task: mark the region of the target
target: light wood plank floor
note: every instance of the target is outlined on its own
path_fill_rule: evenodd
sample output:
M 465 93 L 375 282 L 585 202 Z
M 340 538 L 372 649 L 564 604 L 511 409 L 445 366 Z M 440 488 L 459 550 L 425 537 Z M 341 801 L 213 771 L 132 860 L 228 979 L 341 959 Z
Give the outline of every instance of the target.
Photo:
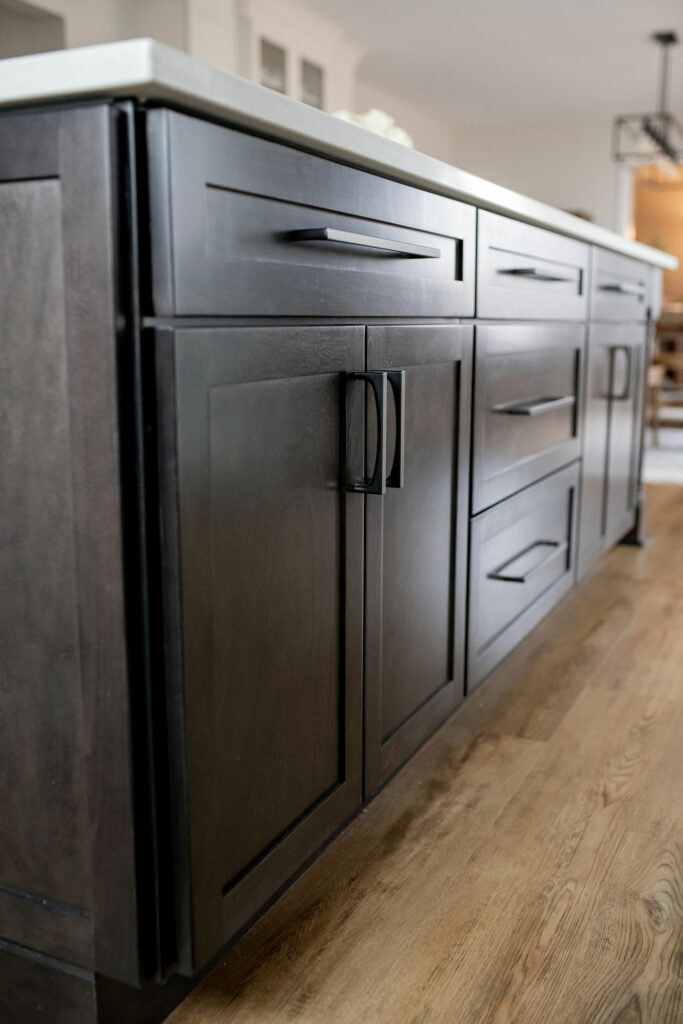
M 619 547 L 563 603 L 334 843 L 174 1013 L 168 1024 L 601 1024 L 683 1024 L 683 487 L 655 486 L 648 491 L 648 527 L 654 537 L 646 550 Z

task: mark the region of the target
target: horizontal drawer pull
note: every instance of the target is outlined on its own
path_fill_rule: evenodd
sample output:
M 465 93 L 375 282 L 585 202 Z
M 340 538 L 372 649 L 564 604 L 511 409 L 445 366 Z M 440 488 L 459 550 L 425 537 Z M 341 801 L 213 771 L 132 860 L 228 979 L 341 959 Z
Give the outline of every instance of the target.
M 441 258 L 441 252 L 438 248 L 397 241 L 328 227 L 298 230 L 290 232 L 288 236 L 291 241 L 319 241 L 339 243 L 363 247 L 397 256 L 409 258 Z
M 633 285 L 621 282 L 603 284 L 598 286 L 599 291 L 607 292 L 643 298 L 645 294 L 645 287 L 640 285 Z
M 494 412 L 509 415 L 534 416 L 542 414 L 558 408 L 573 406 L 577 403 L 574 395 L 566 395 L 557 397 L 545 396 L 517 403 L 504 404 L 492 407 Z
M 501 268 L 497 269 L 497 273 L 503 275 L 515 276 L 527 278 L 545 282 L 563 282 L 568 283 L 573 281 L 573 278 L 549 274 L 541 271 L 534 267 L 523 267 L 521 268 Z
M 541 540 L 533 543 L 512 558 L 507 561 L 495 571 L 488 574 L 488 578 L 501 581 L 525 584 L 547 564 L 558 555 L 567 550 L 568 546 L 567 542 Z M 516 574 L 509 571 L 509 567 L 533 550 L 540 547 L 546 547 L 550 549 L 547 554 L 534 566 L 523 574 Z

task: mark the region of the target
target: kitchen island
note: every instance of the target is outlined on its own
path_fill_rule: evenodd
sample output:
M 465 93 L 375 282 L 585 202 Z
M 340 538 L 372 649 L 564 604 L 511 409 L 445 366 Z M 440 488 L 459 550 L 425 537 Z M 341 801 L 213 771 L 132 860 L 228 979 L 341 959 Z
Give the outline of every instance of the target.
M 223 73 L 146 39 L 3 62 L 0 86 L 0 198 L 3 330 L 0 404 L 7 439 L 3 487 L 3 752 L 4 847 L 0 856 L 0 1004 L 7 1019 L 58 1024 L 160 1021 L 206 969 L 614 543 L 637 531 L 643 390 L 648 338 L 659 307 L 660 271 L 676 260 Z

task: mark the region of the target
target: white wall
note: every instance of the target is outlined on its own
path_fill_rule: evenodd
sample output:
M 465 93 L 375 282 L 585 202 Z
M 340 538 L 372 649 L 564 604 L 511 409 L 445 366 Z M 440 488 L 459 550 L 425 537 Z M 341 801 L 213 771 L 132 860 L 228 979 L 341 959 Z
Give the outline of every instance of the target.
M 355 100 L 352 109 L 361 114 L 374 107 L 382 110 L 393 117 L 396 123 L 407 131 L 412 138 L 416 150 L 450 163 L 458 163 L 455 159 L 455 134 L 452 126 L 430 115 L 409 102 L 364 80 L 360 74 L 356 77 L 355 90 Z
M 123 5 L 116 0 L 38 0 L 39 6 L 65 18 L 65 43 L 67 47 L 81 46 L 110 41 L 122 38 L 122 28 L 127 16 L 127 4 Z
M 70 47 L 90 45 L 140 36 L 150 36 L 184 50 L 187 44 L 186 17 L 186 0 L 37 0 L 40 7 L 64 18 L 65 28 L 65 46 Z
M 234 0 L 185 0 L 187 37 L 185 47 L 190 54 L 221 70 L 233 73 L 239 73 L 240 25 L 241 5 Z M 162 4 L 164 0 L 155 0 Z
M 128 0 L 128 11 L 125 23 L 122 27 L 124 38 L 151 37 L 179 49 L 187 49 L 189 31 L 186 0 Z
M 614 230 L 623 229 L 623 212 L 618 209 L 618 170 L 610 155 L 611 122 L 600 119 L 589 123 L 562 123 L 519 128 L 461 130 L 456 133 L 453 162 L 459 167 L 562 209 L 585 212 L 598 224 Z
M 0 3 L 0 59 L 63 48 L 64 44 L 64 24 L 62 19 L 51 12 L 40 12 L 29 6 L 23 6 L 19 3 L 10 7 Z
M 307 59 L 324 67 L 324 109 L 331 112 L 337 109 L 349 107 L 353 101 L 353 90 L 357 63 L 361 55 L 361 48 L 331 21 L 295 0 L 242 0 L 241 23 L 241 59 L 239 72 L 247 77 L 258 79 L 260 37 L 264 37 L 277 44 L 284 46 L 288 53 L 287 76 L 287 94 L 296 99 L 300 98 L 301 91 L 299 76 L 301 58 Z M 201 0 L 207 3 L 221 0 Z

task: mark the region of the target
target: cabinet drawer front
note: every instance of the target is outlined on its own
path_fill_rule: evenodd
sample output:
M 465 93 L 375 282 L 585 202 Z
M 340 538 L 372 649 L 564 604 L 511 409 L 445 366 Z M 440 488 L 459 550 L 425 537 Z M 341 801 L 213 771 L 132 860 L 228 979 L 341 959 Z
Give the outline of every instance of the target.
M 470 536 L 471 547 L 468 664 L 468 690 L 480 682 L 550 609 L 573 584 L 575 572 L 575 526 L 579 463 L 576 462 L 472 520 Z
M 479 512 L 578 457 L 580 453 L 580 409 L 586 328 L 572 325 L 504 324 L 478 326 L 476 330 L 476 383 L 474 401 L 474 434 L 472 492 L 472 512 Z
M 186 973 L 200 966 L 241 928 L 358 807 L 361 799 L 362 599 L 362 497 L 343 488 L 343 375 L 363 368 L 364 330 L 356 327 L 166 329 L 157 333 L 158 402 L 160 413 L 160 497 L 165 574 L 162 583 L 167 644 L 167 687 L 171 722 L 177 844 L 183 858 L 179 876 L 188 882 L 180 903 L 180 965 Z M 345 443 L 350 464 L 361 464 L 363 432 L 362 401 L 357 397 Z
M 648 314 L 650 271 L 646 265 L 630 258 L 598 248 L 593 248 L 593 262 L 590 317 L 594 320 L 623 321 L 645 321 Z
M 164 109 L 148 113 L 153 312 L 158 315 L 347 315 L 472 316 L 474 307 L 475 208 L 281 145 Z
M 587 283 L 588 247 L 582 243 L 481 209 L 478 214 L 477 316 L 481 317 L 502 318 L 522 317 L 533 319 L 585 319 L 587 307 Z

